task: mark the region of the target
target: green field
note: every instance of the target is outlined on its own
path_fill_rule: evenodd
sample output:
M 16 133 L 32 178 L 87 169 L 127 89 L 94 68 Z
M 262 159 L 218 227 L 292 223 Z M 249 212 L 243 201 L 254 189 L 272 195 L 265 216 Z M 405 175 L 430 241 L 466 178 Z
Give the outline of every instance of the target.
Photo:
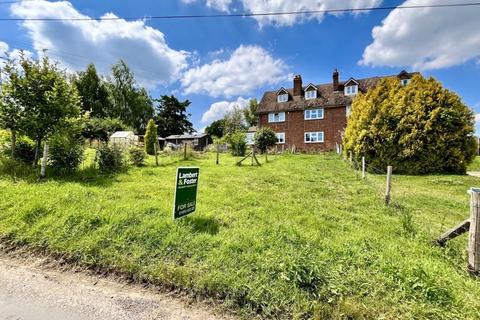
M 384 207 L 382 195 L 386 177 L 369 175 L 364 181 L 334 154 L 277 156 L 262 167 L 235 167 L 235 158 L 222 154 L 220 166 L 215 165 L 215 154 L 204 154 L 187 161 L 173 156 L 161 157 L 161 167 L 155 167 L 152 157 L 146 167 L 130 169 L 117 175 L 100 176 L 86 164 L 77 175 L 48 179 L 40 184 L 32 177 L 13 177 L 3 174 L 0 178 L 0 236 L 4 242 L 44 249 L 84 265 L 125 272 L 138 280 L 146 280 L 169 289 L 177 289 L 195 296 L 218 301 L 220 305 L 244 317 L 346 319 L 480 319 L 480 281 L 466 273 L 466 235 L 451 241 L 444 249 L 430 244 L 440 233 L 469 217 L 468 188 L 480 185 L 479 178 L 452 175 L 410 176 L 393 176 L 392 206 Z M 176 166 L 197 166 L 201 167 L 197 213 L 178 221 L 172 221 L 172 207 Z

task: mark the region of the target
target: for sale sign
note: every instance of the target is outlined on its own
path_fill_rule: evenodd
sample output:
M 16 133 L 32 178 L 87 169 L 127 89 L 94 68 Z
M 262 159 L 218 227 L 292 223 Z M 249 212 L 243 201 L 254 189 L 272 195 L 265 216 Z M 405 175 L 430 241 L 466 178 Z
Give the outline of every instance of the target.
M 189 214 L 195 211 L 196 207 L 196 200 L 198 183 L 199 175 L 199 168 L 184 167 L 182 168 L 177 168 L 176 183 L 175 195 L 174 200 L 174 207 L 173 211 L 174 219 L 180 218 Z

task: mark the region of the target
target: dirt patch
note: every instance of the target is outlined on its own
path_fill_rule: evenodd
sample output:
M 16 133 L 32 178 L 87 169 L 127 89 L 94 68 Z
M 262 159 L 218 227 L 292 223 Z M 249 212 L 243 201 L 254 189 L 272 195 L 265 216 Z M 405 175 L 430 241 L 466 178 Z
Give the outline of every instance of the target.
M 193 320 L 208 319 L 234 319 L 230 316 L 222 316 L 214 313 L 206 306 L 194 302 L 190 299 L 180 297 L 176 294 L 166 294 L 152 288 L 145 287 L 138 284 L 129 284 L 121 281 L 113 276 L 100 276 L 84 270 L 80 270 L 73 267 L 62 267 L 52 259 L 35 257 L 26 253 L 18 252 L 6 253 L 0 249 L 0 319 L 70 320 L 93 319 L 139 320 L 154 319 L 189 319 Z

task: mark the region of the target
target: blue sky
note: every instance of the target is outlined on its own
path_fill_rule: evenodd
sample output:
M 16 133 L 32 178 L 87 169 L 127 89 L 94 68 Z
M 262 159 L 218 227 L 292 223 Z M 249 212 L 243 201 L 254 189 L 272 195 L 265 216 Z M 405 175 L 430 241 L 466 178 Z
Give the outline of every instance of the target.
M 108 74 L 109 67 L 119 59 L 126 59 L 142 85 L 147 86 L 153 97 L 172 93 L 191 102 L 192 121 L 197 129 L 201 129 L 237 104 L 242 105 L 254 97 L 260 99 L 264 90 L 275 90 L 283 86 L 291 86 L 291 74 L 301 74 L 305 84 L 330 82 L 333 69 L 338 67 L 341 79 L 356 78 L 397 73 L 403 69 L 422 72 L 426 76 L 432 76 L 460 95 L 468 106 L 480 114 L 480 91 L 477 87 L 480 79 L 480 33 L 474 30 L 480 29 L 480 7 L 439 9 L 407 9 L 336 15 L 324 14 L 253 18 L 235 18 L 168 20 L 156 20 L 101 22 L 0 22 L 0 48 L 15 55 L 20 48 L 34 53 L 47 48 L 49 54 L 70 70 L 82 70 L 90 61 L 94 62 L 101 73 Z M 0 4 L 0 17 L 99 17 L 107 14 L 121 17 L 165 15 L 295 11 L 357 7 L 369 7 L 466 2 L 459 0 L 409 0 L 405 1 L 373 0 L 288 0 L 266 1 L 244 0 L 161 0 L 111 1 L 83 0 L 59 2 L 38 0 L 21 2 L 12 5 Z

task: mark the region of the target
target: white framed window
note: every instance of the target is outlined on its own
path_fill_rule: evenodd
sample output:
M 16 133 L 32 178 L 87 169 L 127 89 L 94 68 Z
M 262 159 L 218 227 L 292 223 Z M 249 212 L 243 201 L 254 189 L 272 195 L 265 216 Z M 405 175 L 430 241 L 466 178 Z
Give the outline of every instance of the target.
M 344 94 L 348 96 L 352 95 L 356 95 L 358 92 L 358 85 L 352 85 L 350 86 L 346 86 L 344 92 Z
M 194 146 L 198 146 L 199 142 L 199 139 L 198 138 L 194 138 L 193 143 Z
M 285 112 L 280 112 L 278 113 L 269 113 L 268 116 L 268 122 L 272 123 L 273 122 L 284 122 L 285 120 Z
M 284 144 L 285 142 L 285 133 L 276 133 L 277 141 L 278 144 Z
M 305 143 L 323 143 L 324 141 L 324 132 L 305 132 L 305 137 L 304 139 Z
M 405 86 L 409 84 L 410 83 L 410 79 L 402 79 L 401 82 L 402 85 Z
M 281 93 L 283 94 L 279 94 L 277 97 L 277 102 L 281 103 L 289 101 L 288 100 L 288 94 L 286 93 Z
M 308 109 L 304 111 L 304 119 L 306 120 L 323 119 L 324 117 L 324 110 L 323 108 L 319 108 L 317 109 Z
M 309 90 L 305 92 L 305 98 L 306 100 L 315 99 L 317 98 L 317 91 L 315 90 Z

